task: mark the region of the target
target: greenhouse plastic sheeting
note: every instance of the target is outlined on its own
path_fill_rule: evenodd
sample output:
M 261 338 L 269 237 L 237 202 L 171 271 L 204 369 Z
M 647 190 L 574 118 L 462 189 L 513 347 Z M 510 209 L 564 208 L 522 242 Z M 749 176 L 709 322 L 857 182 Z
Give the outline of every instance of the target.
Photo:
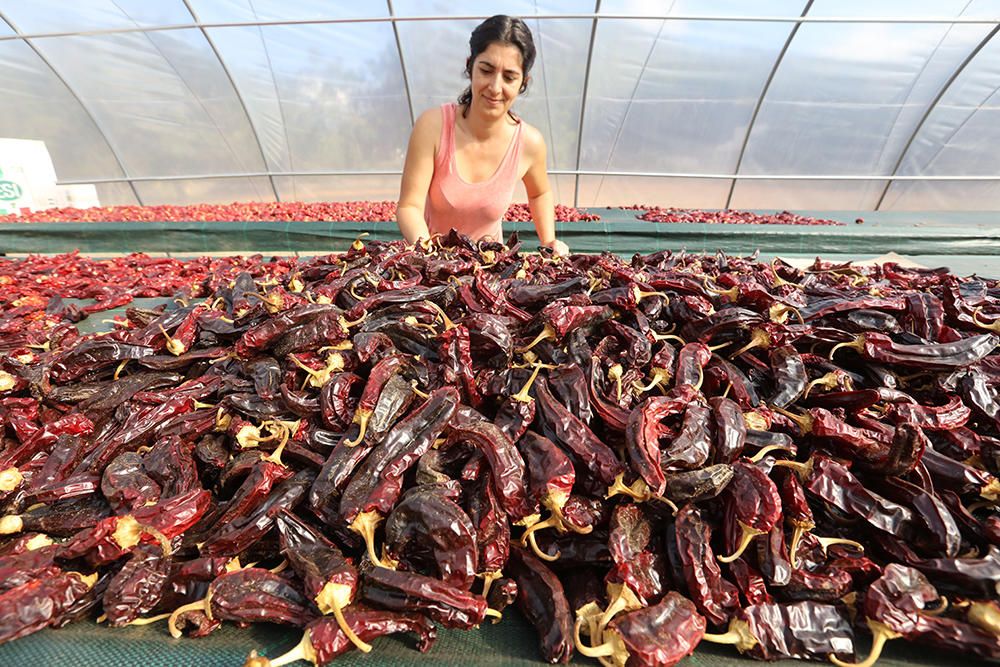
M 317 0 L 30 0 L 0 0 L 0 136 L 45 141 L 61 183 L 96 183 L 103 204 L 135 204 L 330 199 L 345 189 L 340 178 L 387 171 L 397 186 L 410 131 L 418 114 L 454 99 L 468 85 L 463 73 L 470 32 L 483 19 L 498 12 L 524 17 L 538 50 L 529 87 L 513 108 L 546 138 L 554 195 L 559 203 L 588 205 L 639 202 L 710 207 L 874 208 L 879 210 L 1000 209 L 997 86 L 1000 40 L 994 38 L 1000 0 L 671 0 L 491 0 L 465 4 L 446 0 L 392 0 L 382 3 Z M 353 194 L 370 200 L 385 188 L 377 177 Z
M 864 224 L 856 224 L 857 212 L 800 212 L 804 215 L 836 219 L 849 223 L 841 226 L 694 224 L 655 223 L 637 220 L 634 211 L 590 209 L 603 217 L 599 222 L 556 223 L 557 234 L 575 252 L 649 253 L 665 249 L 746 254 L 758 251 L 774 254 L 821 254 L 872 255 L 891 251 L 907 255 L 1000 255 L 1000 229 L 996 213 L 864 213 Z M 128 223 L 0 223 L 0 253 L 57 253 L 77 250 L 87 253 L 162 252 L 195 254 L 217 252 L 309 253 L 342 251 L 363 232 L 373 239 L 388 240 L 400 238 L 395 222 L 150 222 Z M 538 245 L 532 223 L 504 223 L 505 234 L 517 230 L 527 249 Z
M 298 631 L 271 625 L 254 625 L 244 631 L 228 623 L 206 638 L 173 640 L 167 633 L 164 622 L 144 627 L 106 628 L 85 620 L 58 630 L 45 630 L 0 647 L 0 665 L 56 665 L 64 667 L 240 667 L 252 649 L 272 658 L 292 648 L 301 636 Z M 500 624 L 487 624 L 469 631 L 439 629 L 438 641 L 428 653 L 422 655 L 413 649 L 414 641 L 403 635 L 373 640 L 373 653 L 365 655 L 354 652 L 336 659 L 332 665 L 379 667 L 427 667 L 431 665 L 524 666 L 545 664 L 539 656 L 535 631 L 517 611 L 506 611 Z M 946 652 L 909 645 L 901 640 L 889 642 L 878 663 L 882 667 L 915 667 L 925 665 L 968 665 L 970 660 Z M 701 645 L 692 656 L 681 663 L 682 667 L 750 667 L 758 663 L 739 657 L 731 647 Z M 577 655 L 571 664 L 597 666 L 596 662 Z M 801 667 L 810 663 L 783 661 L 775 664 L 785 667 Z M 860 656 L 867 655 L 867 644 L 863 639 L 858 642 Z

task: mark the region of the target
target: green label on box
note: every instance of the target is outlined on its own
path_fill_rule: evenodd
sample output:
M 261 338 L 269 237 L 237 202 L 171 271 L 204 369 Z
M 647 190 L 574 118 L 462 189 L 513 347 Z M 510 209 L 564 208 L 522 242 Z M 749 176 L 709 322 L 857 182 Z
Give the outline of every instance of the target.
M 23 191 L 20 185 L 15 182 L 6 180 L 0 180 L 0 201 L 13 201 L 22 197 Z

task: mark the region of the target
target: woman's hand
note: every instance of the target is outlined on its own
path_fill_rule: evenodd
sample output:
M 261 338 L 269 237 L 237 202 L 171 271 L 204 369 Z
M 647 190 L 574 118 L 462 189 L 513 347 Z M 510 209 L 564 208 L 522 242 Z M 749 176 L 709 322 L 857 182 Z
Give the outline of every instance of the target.
M 552 249 L 556 255 L 564 256 L 569 254 L 570 252 L 568 245 L 564 242 L 555 238 L 554 240 L 550 242 L 543 245 Z

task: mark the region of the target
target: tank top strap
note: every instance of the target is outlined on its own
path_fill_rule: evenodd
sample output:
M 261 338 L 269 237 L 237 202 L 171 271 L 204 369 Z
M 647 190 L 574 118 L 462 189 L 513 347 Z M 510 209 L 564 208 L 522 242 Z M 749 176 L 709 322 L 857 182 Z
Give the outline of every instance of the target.
M 441 105 L 442 117 L 442 124 L 436 162 L 436 166 L 438 170 L 450 171 L 455 148 L 454 135 L 457 104 L 452 102 Z
M 520 162 L 520 158 L 523 148 L 523 123 L 520 118 L 516 118 L 517 124 L 511 146 L 504 158 L 504 162 L 498 171 L 497 178 L 514 183 L 517 181 L 517 174 Z

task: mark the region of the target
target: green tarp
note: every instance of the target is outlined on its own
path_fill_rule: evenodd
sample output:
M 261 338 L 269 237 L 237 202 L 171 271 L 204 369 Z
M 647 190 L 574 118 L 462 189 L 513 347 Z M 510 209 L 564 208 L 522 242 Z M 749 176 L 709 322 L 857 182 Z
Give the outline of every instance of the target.
M 272 625 L 255 625 L 245 630 L 228 623 L 206 638 L 173 640 L 166 630 L 166 621 L 145 627 L 107 628 L 85 620 L 58 630 L 48 629 L 0 647 L 0 665 L 7 667 L 37 666 L 43 667 L 241 667 L 249 651 L 256 650 L 269 657 L 275 657 L 293 647 L 301 636 L 299 631 Z M 402 635 L 374 640 L 374 651 L 366 656 L 354 651 L 335 660 L 333 665 L 380 667 L 428 667 L 432 665 L 487 666 L 524 666 L 546 664 L 539 658 L 535 630 L 515 610 L 506 612 L 500 624 L 486 624 L 474 630 L 440 630 L 436 645 L 426 655 L 415 651 L 413 639 Z M 908 667 L 939 665 L 968 665 L 976 662 L 946 652 L 909 645 L 901 640 L 888 643 L 878 667 Z M 682 667 L 748 667 L 756 663 L 740 657 L 732 647 L 701 645 L 692 656 L 680 663 Z M 571 664 L 597 666 L 598 662 L 577 655 Z M 809 665 L 805 662 L 783 661 L 776 664 L 786 667 Z M 859 653 L 862 658 L 867 654 L 868 643 L 861 640 Z M 307 667 L 309 663 L 299 661 L 295 666 Z
M 592 209 L 604 218 L 599 222 L 557 223 L 557 234 L 576 252 L 648 253 L 663 249 L 748 254 L 758 249 L 766 253 L 876 255 L 891 251 L 906 255 L 948 255 L 971 256 L 1000 255 L 1000 225 L 994 224 L 996 213 L 865 213 L 865 224 L 855 224 L 856 212 L 801 212 L 846 221 L 846 226 L 668 224 L 637 221 L 633 211 Z M 376 239 L 400 238 L 394 222 L 357 223 L 349 222 L 147 222 L 139 223 L 0 223 L 0 253 L 58 253 L 79 249 L 82 253 L 161 252 L 198 254 L 208 252 L 261 252 L 276 253 L 341 251 L 362 232 Z M 527 247 L 538 243 L 531 223 L 505 223 L 505 234 L 517 229 Z

